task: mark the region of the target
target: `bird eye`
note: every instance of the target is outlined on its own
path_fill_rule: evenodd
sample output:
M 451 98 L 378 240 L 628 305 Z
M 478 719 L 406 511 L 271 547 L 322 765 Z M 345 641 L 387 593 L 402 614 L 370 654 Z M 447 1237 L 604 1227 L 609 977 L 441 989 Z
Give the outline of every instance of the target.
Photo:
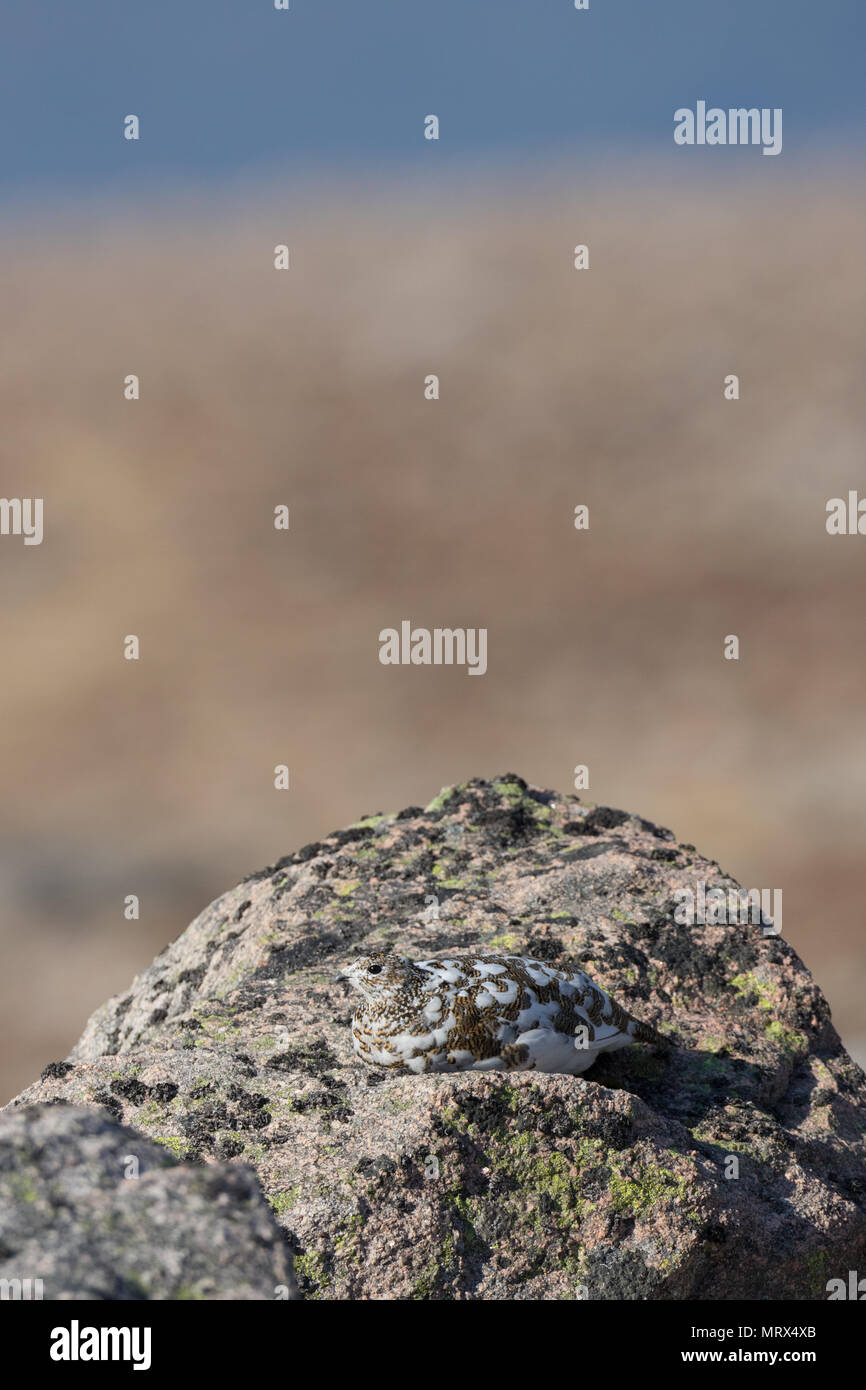
M 377 974 L 381 972 L 383 968 L 381 964 L 373 965 L 368 968 L 368 974 L 373 975 Z

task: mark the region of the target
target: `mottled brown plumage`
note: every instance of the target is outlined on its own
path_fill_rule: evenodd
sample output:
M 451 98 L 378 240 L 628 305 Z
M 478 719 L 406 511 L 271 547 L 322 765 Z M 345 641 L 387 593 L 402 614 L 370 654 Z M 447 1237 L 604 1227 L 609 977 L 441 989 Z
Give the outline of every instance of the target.
M 666 1045 L 668 1041 L 652 1028 L 633 1018 L 582 972 L 569 973 L 528 957 L 480 952 L 415 962 L 404 956 L 378 953 L 356 959 L 341 973 L 364 996 L 352 1022 L 354 1051 L 367 1064 L 417 1072 L 465 1070 L 533 1070 L 579 1073 L 587 1069 L 601 1052 L 624 1047 L 635 1041 Z

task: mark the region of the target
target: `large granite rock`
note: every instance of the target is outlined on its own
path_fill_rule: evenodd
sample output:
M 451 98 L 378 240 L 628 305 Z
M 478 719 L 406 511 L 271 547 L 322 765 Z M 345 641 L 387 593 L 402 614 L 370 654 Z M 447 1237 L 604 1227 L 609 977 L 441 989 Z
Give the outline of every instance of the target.
M 98 1009 L 69 1058 L 11 1104 L 64 1100 L 105 1107 L 188 1162 L 241 1160 L 253 1167 L 292 1244 L 303 1292 L 318 1297 L 459 1299 L 544 1298 L 826 1298 L 826 1280 L 866 1266 L 866 1078 L 841 1047 L 821 991 L 789 945 L 755 925 L 679 925 L 674 917 L 676 889 L 735 885 L 717 866 L 643 819 L 537 789 L 511 776 L 447 789 L 425 809 L 371 816 L 260 871 L 217 900 L 120 996 Z M 349 1028 L 352 1004 L 337 969 L 359 951 L 387 945 L 420 958 L 453 947 L 494 946 L 585 969 L 630 1011 L 670 1035 L 673 1049 L 634 1046 L 600 1061 L 583 1078 L 527 1073 L 390 1076 L 355 1062 Z
M 0 1280 L 8 1281 L 6 1296 L 58 1300 L 170 1300 L 191 1299 L 258 1300 L 294 1297 L 290 1255 L 252 1172 L 245 1165 L 180 1163 L 166 1148 L 117 1123 L 104 1109 L 54 1105 L 26 1106 L 0 1114 Z

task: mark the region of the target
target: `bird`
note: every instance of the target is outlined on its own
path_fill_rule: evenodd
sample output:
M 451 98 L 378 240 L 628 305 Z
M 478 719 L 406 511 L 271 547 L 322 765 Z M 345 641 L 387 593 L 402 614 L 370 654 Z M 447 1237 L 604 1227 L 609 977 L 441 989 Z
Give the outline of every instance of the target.
M 386 952 L 376 952 L 356 958 L 339 973 L 362 997 L 352 1019 L 353 1048 L 358 1057 L 369 1066 L 411 1073 L 469 1071 L 534 1071 L 579 1074 L 591 1067 L 599 1054 L 640 1042 L 669 1046 L 669 1040 L 628 1013 L 582 971 L 568 972 L 527 956 L 484 952 L 448 955 L 421 961 Z

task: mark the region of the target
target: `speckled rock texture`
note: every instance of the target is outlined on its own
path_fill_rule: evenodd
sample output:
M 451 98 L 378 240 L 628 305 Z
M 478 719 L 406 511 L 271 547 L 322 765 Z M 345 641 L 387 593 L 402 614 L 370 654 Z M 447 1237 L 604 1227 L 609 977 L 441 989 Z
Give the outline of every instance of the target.
M 290 1255 L 251 1170 L 244 1165 L 180 1163 L 166 1148 L 117 1123 L 105 1109 L 34 1104 L 0 1114 L 0 1279 L 9 1281 L 10 1296 L 51 1300 L 259 1300 L 295 1297 Z
M 241 1161 L 253 1167 L 296 1255 L 296 1271 L 305 1297 L 377 1299 L 824 1299 L 827 1280 L 866 1267 L 866 1077 L 841 1047 L 821 992 L 790 946 L 756 925 L 679 925 L 675 890 L 736 886 L 716 865 L 641 818 L 532 787 L 511 775 L 447 789 L 426 808 L 371 816 L 258 872 L 216 901 L 119 997 L 97 1010 L 69 1058 L 11 1104 L 56 1100 L 102 1106 L 187 1161 Z M 367 1069 L 353 1056 L 349 1026 L 353 1003 L 337 970 L 356 954 L 387 945 L 420 959 L 449 949 L 506 948 L 586 971 L 628 1010 L 671 1037 L 673 1049 L 636 1045 L 599 1061 L 582 1077 L 520 1073 L 401 1076 Z

